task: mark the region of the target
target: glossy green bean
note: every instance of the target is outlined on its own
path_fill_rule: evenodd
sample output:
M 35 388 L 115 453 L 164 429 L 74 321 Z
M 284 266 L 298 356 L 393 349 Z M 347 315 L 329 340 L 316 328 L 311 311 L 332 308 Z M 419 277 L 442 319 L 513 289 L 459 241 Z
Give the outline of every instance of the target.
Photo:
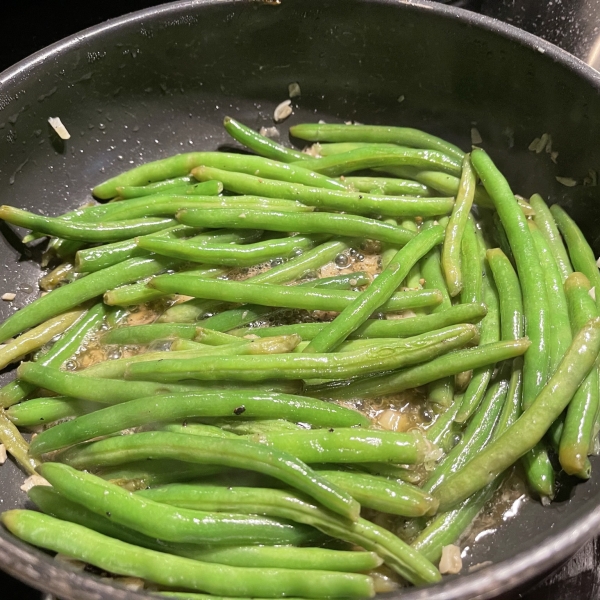
M 442 377 L 451 376 L 464 371 L 480 367 L 516 357 L 525 353 L 530 344 L 526 337 L 519 340 L 502 342 L 484 346 L 451 352 L 446 355 L 431 360 L 427 363 L 407 368 L 396 373 L 372 376 L 359 379 L 350 382 L 344 381 L 308 388 L 309 394 L 332 399 L 369 398 L 387 395 L 423 385 Z
M 461 248 L 463 236 L 475 194 L 476 184 L 476 177 L 471 164 L 470 156 L 466 155 L 462 163 L 462 172 L 455 204 L 450 218 L 441 252 L 441 259 L 442 269 L 449 292 L 452 297 L 457 296 L 462 288 Z
M 0 325 L 0 343 L 11 337 L 52 317 L 67 311 L 120 285 L 148 277 L 168 268 L 173 264 L 172 260 L 161 258 L 130 259 L 119 264 L 89 275 L 66 286 L 60 287 L 41 297 L 12 315 Z
M 353 142 L 390 143 L 405 146 L 435 150 L 448 154 L 456 160 L 462 160 L 464 153 L 456 146 L 440 138 L 413 128 L 380 126 L 370 125 L 319 124 L 301 124 L 290 127 L 290 134 L 306 141 L 319 142 Z
M 154 323 L 143 325 L 127 326 L 111 329 L 103 334 L 100 339 L 101 343 L 106 344 L 118 344 L 122 345 L 143 344 L 147 344 L 156 340 L 177 338 L 193 340 L 196 336 L 198 327 L 194 324 L 180 323 Z
M 464 324 L 450 327 L 431 333 L 404 339 L 388 346 L 383 346 L 374 351 L 369 348 L 348 352 L 323 354 L 309 353 L 262 356 L 208 356 L 202 359 L 150 361 L 130 364 L 126 372 L 126 378 L 156 381 L 175 381 L 189 379 L 261 381 L 267 379 L 304 379 L 349 377 L 397 368 L 403 365 L 418 363 L 461 346 L 473 339 L 476 329 L 473 325 Z
M 106 199 L 116 196 L 117 188 L 126 185 L 142 185 L 170 178 L 188 174 L 195 168 L 199 166 L 207 166 L 244 173 L 251 173 L 261 177 L 306 184 L 329 189 L 344 189 L 344 185 L 325 176 L 312 172 L 307 169 L 256 156 L 216 152 L 197 152 L 182 154 L 142 165 L 106 181 L 93 189 L 93 193 L 97 198 Z
M 127 239 L 160 231 L 175 224 L 174 220 L 169 218 L 137 219 L 89 224 L 82 222 L 68 221 L 60 218 L 37 215 L 11 206 L 3 205 L 0 209 L 0 219 L 15 225 L 27 228 L 65 239 L 86 242 L 98 242 L 103 243 Z
M 557 226 L 565 240 L 568 250 L 571 262 L 575 270 L 582 273 L 589 279 L 591 286 L 597 290 L 600 290 L 600 273 L 596 261 L 595 254 L 578 226 L 562 207 L 556 204 L 550 207 L 550 211 L 556 222 Z M 596 304 L 600 309 L 600 292 L 596 296 Z
M 459 323 L 476 323 L 482 319 L 488 311 L 484 304 L 462 304 L 453 306 L 442 312 L 399 319 L 370 319 L 348 336 L 348 339 L 399 338 L 417 335 Z M 241 337 L 251 334 L 261 337 L 296 333 L 301 336 L 303 340 L 311 340 L 326 327 L 325 323 L 317 322 L 315 323 L 302 323 L 272 327 L 251 327 L 233 330 L 229 333 Z
M 591 446 L 594 433 L 594 425 L 599 404 L 598 369 L 594 368 L 589 374 L 574 395 L 568 407 L 560 440 L 559 453 L 559 460 L 563 469 L 567 474 L 586 479 L 590 477 L 590 467 L 587 457 L 591 452 Z M 589 294 L 590 282 L 583 274 L 577 272 L 570 274 L 565 283 L 564 288 L 567 298 L 570 321 L 573 335 L 590 319 L 598 316 L 598 311 L 594 301 Z
M 249 127 L 230 117 L 226 116 L 223 121 L 223 125 L 225 129 L 234 139 L 261 156 L 286 163 L 302 160 L 310 157 L 303 153 L 292 148 L 285 147 L 269 138 L 258 133 Z
M 272 231 L 287 232 L 291 231 L 306 234 L 335 232 L 339 236 L 368 238 L 403 245 L 415 237 L 414 233 L 402 227 L 390 225 L 380 221 L 356 215 L 321 212 L 307 213 L 297 213 L 272 210 L 252 210 L 242 209 L 229 209 L 213 210 L 209 209 L 183 210 L 177 213 L 177 219 L 184 224 L 196 227 L 224 227 L 244 229 L 254 228 Z
M 411 217 L 418 216 L 431 217 L 450 213 L 454 204 L 454 198 L 438 198 L 407 196 L 389 196 L 341 190 L 333 190 L 261 178 L 248 174 L 223 171 L 208 167 L 200 167 L 193 170 L 194 176 L 200 181 L 215 180 L 221 181 L 227 190 L 241 194 L 250 194 L 298 201 L 317 208 L 363 215 L 374 214 Z
M 268 475 L 302 491 L 315 499 L 331 510 L 353 521 L 359 517 L 360 505 L 347 494 L 339 490 L 296 458 L 284 452 L 244 439 L 231 439 L 202 436 L 194 436 L 164 432 L 147 432 L 110 438 L 69 449 L 60 453 L 60 460 L 77 468 L 84 468 L 83 463 L 106 466 L 144 458 L 156 459 L 163 458 L 174 458 L 185 462 L 232 467 L 258 472 Z
M 467 221 L 462 237 L 461 252 L 461 261 L 462 287 L 460 297 L 461 303 L 481 303 L 483 300 L 483 272 L 478 239 L 476 233 L 476 226 L 473 218 L 471 216 Z
M 454 422 L 454 418 L 460 407 L 461 402 L 461 398 L 457 396 L 449 407 L 447 407 L 425 431 L 426 438 L 436 446 L 443 448 L 445 451 L 449 451 L 453 442 L 449 437 L 455 432 Z
M 27 542 L 85 561 L 109 572 L 140 577 L 160 584 L 224 595 L 259 596 L 275 598 L 283 595 L 313 597 L 321 597 L 324 592 L 333 597 L 370 597 L 374 595 L 372 580 L 365 575 L 316 571 L 303 572 L 290 569 L 250 569 L 205 563 L 137 547 L 108 537 L 76 524 L 63 521 L 33 511 L 13 510 L 4 513 L 1 518 L 3 523 L 13 534 Z
M 293 546 L 269 546 L 209 547 L 193 544 L 166 543 L 114 523 L 105 516 L 95 514 L 79 504 L 70 501 L 48 486 L 34 486 L 28 493 L 31 500 L 45 513 L 57 518 L 78 524 L 108 536 L 134 545 L 210 563 L 216 563 L 239 567 L 309 569 L 350 572 L 360 572 L 375 568 L 383 561 L 374 552 L 365 552 L 333 550 L 322 548 L 300 548 Z
M 527 336 L 532 343 L 524 358 L 523 385 L 523 405 L 526 409 L 534 400 L 548 379 L 548 355 L 547 350 L 548 320 L 548 304 L 543 272 L 537 259 L 535 246 L 524 215 L 518 206 L 507 181 L 497 169 L 485 151 L 475 148 L 471 156 L 472 163 L 486 189 L 494 201 L 498 215 L 505 228 L 516 263 L 522 290 Z
M 341 312 L 362 296 L 362 292 L 280 285 L 239 282 L 231 280 L 207 280 L 183 274 L 169 274 L 153 278 L 148 285 L 169 294 L 182 294 L 193 297 L 238 303 L 249 303 L 273 307 L 303 308 L 309 310 L 324 310 Z M 419 304 L 437 300 L 438 296 L 435 292 L 424 293 L 420 291 L 394 293 L 380 305 L 374 307 L 368 315 L 378 309 L 384 312 L 397 312 Z
M 578 387 L 593 367 L 600 351 L 600 317 L 589 321 L 577 334 L 555 373 L 532 404 L 518 420 L 459 471 L 446 479 L 434 494 L 440 501 L 440 510 L 447 510 L 485 486 L 538 443 L 555 420 L 569 403 Z
M 221 506 L 236 506 L 237 510 L 263 514 L 276 514 L 312 525 L 325 533 L 375 552 L 393 569 L 408 581 L 416 584 L 437 581 L 440 577 L 435 567 L 414 552 L 398 538 L 388 531 L 370 522 L 359 518 L 356 522 L 351 523 L 323 510 L 302 496 L 292 492 L 270 489 L 266 490 L 254 488 L 204 488 L 200 486 L 178 486 L 175 493 L 183 497 L 185 503 L 200 505 L 213 506 L 213 497 L 218 496 Z
M 124 186 L 117 188 L 116 192 L 118 196 L 125 199 L 134 198 L 151 195 L 168 191 L 175 188 L 179 188 L 193 184 L 196 180 L 191 176 L 187 175 L 175 178 L 169 179 L 146 185 L 134 186 Z
M 277 417 L 318 427 L 336 427 L 369 426 L 370 420 L 357 411 L 305 397 L 274 393 L 217 391 L 197 393 L 184 393 L 146 397 L 115 405 L 58 425 L 40 433 L 32 442 L 30 449 L 31 455 L 38 455 L 130 428 L 164 421 L 194 417 L 223 417 L 234 415 L 244 418 L 271 419 Z
M 75 269 L 72 263 L 63 263 L 44 276 L 39 281 L 39 288 L 45 291 L 50 291 L 63 282 L 68 282 L 73 279 L 74 271 Z
M 370 315 L 386 303 L 408 273 L 411 267 L 430 250 L 443 240 L 444 230 L 441 226 L 436 226 L 421 233 L 414 238 L 401 250 L 397 254 L 371 285 L 343 310 L 329 326 L 315 336 L 304 352 L 309 353 L 318 353 L 329 352 L 365 322 Z
M 276 258 L 290 258 L 302 251 L 308 250 L 325 239 L 322 233 L 309 236 L 298 236 L 278 238 L 264 241 L 240 245 L 213 243 L 196 243 L 189 240 L 174 240 L 144 237 L 135 238 L 139 247 L 152 252 L 180 260 L 210 264 L 237 267 L 252 266 Z
M 393 195 L 409 195 L 422 197 L 435 196 L 434 192 L 427 186 L 411 180 L 385 177 L 350 177 L 344 177 L 344 183 L 348 186 L 350 190 L 372 194 Z
M 28 455 L 29 445 L 18 430 L 16 426 L 8 418 L 4 409 L 0 409 L 0 443 L 2 443 L 18 464 L 29 474 L 35 474 L 40 462 L 35 458 Z
M 55 421 L 69 417 L 73 417 L 85 414 L 101 408 L 101 405 L 73 398 L 62 396 L 50 397 L 33 398 L 10 407 L 6 411 L 6 415 L 13 423 L 19 427 L 28 427 L 55 422 Z
M 563 284 L 566 279 L 573 271 L 569 257 L 550 209 L 539 194 L 533 194 L 530 199 L 531 206 L 535 211 L 534 221 L 548 245 L 560 272 Z
M 45 366 L 60 367 L 77 352 L 87 337 L 101 325 L 106 312 L 102 303 L 98 303 L 87 311 L 83 317 L 72 325 L 50 349 L 37 358 L 37 363 Z M 16 379 L 0 389 L 0 407 L 7 408 L 19 402 L 36 389 L 35 385 Z

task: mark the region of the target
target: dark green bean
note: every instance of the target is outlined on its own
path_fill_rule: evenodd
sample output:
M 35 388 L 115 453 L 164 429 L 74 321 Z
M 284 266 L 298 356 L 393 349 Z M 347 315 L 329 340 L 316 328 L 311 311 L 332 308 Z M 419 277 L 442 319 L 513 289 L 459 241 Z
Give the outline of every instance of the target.
M 397 254 L 371 285 L 343 310 L 333 322 L 316 336 L 305 350 L 306 353 L 329 352 L 365 322 L 369 316 L 387 302 L 406 276 L 412 266 L 430 250 L 443 240 L 444 230 L 441 226 L 436 226 L 421 233 L 414 238 L 401 250 Z
M 517 421 L 459 471 L 446 479 L 434 494 L 440 501 L 440 510 L 447 510 L 485 486 L 538 443 L 555 420 L 569 403 L 578 387 L 593 367 L 600 351 L 600 317 L 589 321 L 577 334 L 555 373 L 532 404 Z
M 278 598 L 283 595 L 290 596 L 321 597 L 324 593 L 332 597 L 370 597 L 374 595 L 372 580 L 365 575 L 316 571 L 304 571 L 288 569 L 252 569 L 205 563 L 134 546 L 108 537 L 76 524 L 62 521 L 34 511 L 22 510 L 13 510 L 3 513 L 1 520 L 12 533 L 25 541 L 81 560 L 113 573 L 136 576 L 164 585 L 205 591 L 215 594 Z
M 336 427 L 369 426 L 370 420 L 357 411 L 305 397 L 274 393 L 238 392 L 220 392 L 184 393 L 146 397 L 115 405 L 58 425 L 40 433 L 32 442 L 29 450 L 32 455 L 42 454 L 97 437 L 103 436 L 133 427 L 164 421 L 193 417 L 224 417 L 237 414 L 244 419 L 249 418 L 268 419 L 277 417 L 296 422 L 301 422 L 320 427 Z
M 396 373 L 372 376 L 359 379 L 350 382 L 344 381 L 308 388 L 309 394 L 332 399 L 369 398 L 393 394 L 408 389 L 421 386 L 437 379 L 519 356 L 525 353 L 531 343 L 526 338 L 514 341 L 500 342 L 480 347 L 454 351 L 423 364 L 404 369 Z
M 388 196 L 341 190 L 334 190 L 262 178 L 253 175 L 221 170 L 209 167 L 199 167 L 193 170 L 194 176 L 200 181 L 215 180 L 221 181 L 226 189 L 236 193 L 295 200 L 317 208 L 363 215 L 376 214 L 380 215 L 412 217 L 416 216 L 431 217 L 450 213 L 454 204 L 454 198 L 424 198 L 412 196 Z
M 353 521 L 359 517 L 360 505 L 347 494 L 339 490 L 296 458 L 284 452 L 247 440 L 185 435 L 165 432 L 146 432 L 111 438 L 78 446 L 60 453 L 60 460 L 80 469 L 84 463 L 107 466 L 144 458 L 154 459 L 165 458 L 175 458 L 182 461 L 201 464 L 225 466 L 260 472 L 278 479 L 316 499 L 329 509 Z

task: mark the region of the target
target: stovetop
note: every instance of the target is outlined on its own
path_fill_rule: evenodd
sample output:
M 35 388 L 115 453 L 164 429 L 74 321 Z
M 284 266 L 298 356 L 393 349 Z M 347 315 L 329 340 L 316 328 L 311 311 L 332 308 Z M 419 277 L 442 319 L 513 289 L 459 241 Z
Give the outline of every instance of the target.
M 0 72 L 39 49 L 76 32 L 111 18 L 162 3 L 150 0 L 107 0 L 76 5 L 77 9 L 73 11 L 73 3 L 68 0 L 5 0 L 2 4 L 3 26 L 13 34 L 0 36 Z M 600 71 L 600 0 L 450 0 L 444 3 L 475 11 L 501 20 L 531 32 L 565 49 Z M 589 543 L 558 571 L 528 591 L 504 595 L 498 600 L 590 600 L 600 598 L 600 537 Z M 0 597 L 4 600 L 52 600 L 50 596 L 41 593 L 13 579 L 0 571 Z

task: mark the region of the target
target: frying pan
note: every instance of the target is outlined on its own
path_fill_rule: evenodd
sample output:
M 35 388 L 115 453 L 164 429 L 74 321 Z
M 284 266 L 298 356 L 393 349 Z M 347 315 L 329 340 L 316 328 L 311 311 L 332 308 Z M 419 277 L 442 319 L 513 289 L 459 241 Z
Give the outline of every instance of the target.
M 177 152 L 231 145 L 220 124 L 228 114 L 251 126 L 272 125 L 273 108 L 287 97 L 287 84 L 299 81 L 302 92 L 291 118 L 279 127 L 285 140 L 290 124 L 308 120 L 349 121 L 417 126 L 468 149 L 473 125 L 480 131 L 484 145 L 521 195 L 537 192 L 569 209 L 598 253 L 600 249 L 599 187 L 580 185 L 600 164 L 600 75 L 560 49 L 507 25 L 462 10 L 417 0 L 285 0 L 280 4 L 239 0 L 197 0 L 172 3 L 116 19 L 50 46 L 0 75 L 0 201 L 47 214 L 57 214 L 85 202 L 90 186 L 131 166 Z M 494 535 L 486 535 L 470 546 L 463 573 L 431 588 L 408 590 L 399 595 L 406 600 L 488 598 L 518 587 L 558 565 L 600 529 L 600 463 L 592 458 L 594 477 L 584 484 L 564 483 L 555 502 L 544 508 L 534 501 L 524 502 L 517 516 L 494 526 Z M 57 566 L 49 555 L 24 545 L 0 528 L 0 566 L 12 575 L 66 600 L 144 598 L 148 596 L 117 587 L 98 577 Z M 2 224 L 0 288 L 17 293 L 15 302 L 0 306 L 2 319 L 36 297 L 39 268 L 33 259 L 40 250 L 23 248 L 14 232 Z M 10 461 L 0 469 L 0 505 L 4 510 L 26 505 L 26 496 L 19 488 L 24 476 Z M 558 160 L 527 150 L 531 140 L 550 132 Z M 46 125 L 48 116 L 60 116 L 72 137 L 62 144 Z M 565 188 L 555 176 L 575 178 L 579 185 Z M 494 565 L 469 572 L 470 567 L 489 561 Z

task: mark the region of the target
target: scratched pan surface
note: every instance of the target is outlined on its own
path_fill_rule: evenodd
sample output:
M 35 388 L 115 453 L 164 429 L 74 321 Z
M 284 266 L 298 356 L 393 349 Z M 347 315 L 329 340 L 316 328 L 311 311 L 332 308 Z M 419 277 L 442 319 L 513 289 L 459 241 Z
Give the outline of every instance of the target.
M 470 13 L 424 2 L 287 0 L 278 6 L 255 2 L 197 0 L 166 5 L 111 21 L 48 48 L 0 75 L 0 201 L 47 214 L 56 214 L 85 202 L 90 186 L 131 166 L 179 152 L 214 148 L 229 143 L 220 122 L 228 114 L 255 128 L 270 124 L 274 107 L 287 97 L 287 84 L 298 81 L 303 95 L 295 104 L 294 115 L 280 128 L 284 139 L 291 124 L 307 120 L 348 121 L 418 126 L 468 148 L 474 122 L 487 148 L 521 195 L 538 192 L 570 209 L 600 254 L 598 187 L 579 185 L 570 189 L 555 182 L 556 175 L 582 180 L 600 165 L 600 79 L 591 69 L 553 46 L 513 28 Z M 406 600 L 487 598 L 517 587 L 557 565 L 600 530 L 600 464 L 595 459 L 592 481 L 562 491 L 559 500 L 546 509 L 534 502 L 525 503 L 517 517 L 501 524 L 493 535 L 483 537 L 471 547 L 465 566 L 490 561 L 495 564 L 470 574 L 446 579 L 440 586 L 401 593 Z M 66 599 L 141 598 L 146 596 L 114 587 L 97 578 L 57 568 L 49 556 L 20 543 L 0 528 L 0 567 L 34 586 Z M 1 318 L 38 297 L 36 251 L 23 249 L 13 231 L 2 225 L 0 290 L 17 292 L 16 302 L 0 306 Z M 27 498 L 19 488 L 24 476 L 10 462 L 0 469 L 0 509 L 24 506 Z M 551 133 L 559 164 L 527 150 L 530 141 L 546 132 Z M 60 116 L 73 137 L 64 144 L 49 131 L 47 117 Z

